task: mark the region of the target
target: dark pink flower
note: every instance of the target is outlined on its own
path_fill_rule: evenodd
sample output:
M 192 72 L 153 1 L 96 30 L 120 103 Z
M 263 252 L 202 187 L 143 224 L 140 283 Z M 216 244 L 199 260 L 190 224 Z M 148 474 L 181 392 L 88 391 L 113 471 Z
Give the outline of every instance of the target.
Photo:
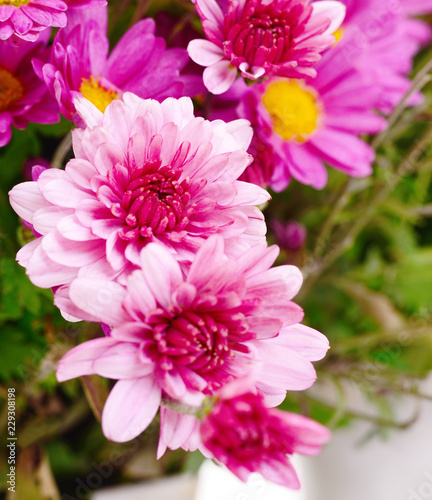
M 186 50 L 180 48 L 166 49 L 166 44 L 163 38 L 155 36 L 155 23 L 153 19 L 145 19 L 137 23 L 127 31 L 108 55 L 109 41 L 107 35 L 107 7 L 93 9 L 77 10 L 70 16 L 67 28 L 59 31 L 54 40 L 50 62 L 35 61 L 35 69 L 40 78 L 45 81 L 51 93 L 58 101 L 61 113 L 68 119 L 73 119 L 78 125 L 82 124 L 75 110 L 73 98 L 78 95 L 82 95 L 92 102 L 102 113 L 109 103 L 116 99 L 121 99 L 124 92 L 131 92 L 143 98 L 152 98 L 161 101 L 169 97 L 177 98 L 185 95 L 194 94 L 194 82 L 198 77 L 182 77 L 179 72 L 189 60 Z
M 74 316 L 106 323 L 113 327 L 109 337 L 88 341 L 71 350 L 59 363 L 57 376 L 60 381 L 93 373 L 118 380 L 106 403 L 102 419 L 103 430 L 107 437 L 116 441 L 127 441 L 143 431 L 155 414 L 164 395 L 184 403 L 200 404 L 205 395 L 211 395 L 222 386 L 252 371 L 256 373 L 256 385 L 264 394 L 269 404 L 279 404 L 284 398 L 287 390 L 301 390 L 311 386 L 316 377 L 311 361 L 323 358 L 328 348 L 328 341 L 323 335 L 298 323 L 303 317 L 302 309 L 291 301 L 301 285 L 301 274 L 295 266 L 283 266 L 269 270 L 277 255 L 277 249 L 256 244 L 236 260 L 225 257 L 223 238 L 215 236 L 207 241 L 198 252 L 185 276 L 176 260 L 166 248 L 151 242 L 141 253 L 141 269 L 130 274 L 125 287 L 108 280 L 85 278 L 73 280 L 67 294 L 55 297 L 58 305 Z
M 307 233 L 306 228 L 301 224 L 293 220 L 289 221 L 286 223 L 275 220 L 270 223 L 275 235 L 277 244 L 284 249 L 291 251 L 296 251 L 303 247 L 306 241 Z
M 320 54 L 334 43 L 333 32 L 337 30 L 344 18 L 345 8 L 342 3 L 335 1 L 325 1 L 312 3 L 308 0 L 230 0 L 221 4 L 216 0 L 196 0 L 196 7 L 208 40 L 193 40 L 188 47 L 189 54 L 196 63 L 206 67 L 204 71 L 204 84 L 213 94 L 222 94 L 233 84 L 239 70 L 243 78 L 254 79 L 266 76 L 282 76 L 295 78 L 314 77 L 316 73 L 312 66 L 321 58 Z
M 380 94 L 377 105 L 380 111 L 387 114 L 398 104 L 412 85 L 408 75 L 412 70 L 414 57 L 422 47 L 430 41 L 432 32 L 431 27 L 423 21 L 415 19 L 409 16 L 432 11 L 432 3 L 428 0 L 400 0 L 396 1 L 388 0 L 341 0 L 347 7 L 346 17 L 338 33 L 338 43 L 347 62 L 353 64 L 356 69 L 368 77 Z M 421 102 L 421 94 L 415 93 L 408 104 L 412 106 Z
M 64 28 L 67 23 L 67 10 L 74 7 L 83 8 L 106 5 L 106 0 L 3 0 L 0 5 L 0 40 L 6 40 L 11 38 L 20 39 L 32 42 L 36 41 L 39 37 L 40 33 L 51 27 Z
M 273 167 L 270 185 L 277 192 L 284 190 L 290 182 L 291 177 L 304 184 L 321 190 L 327 183 L 327 164 L 353 177 L 363 177 L 371 174 L 376 152 L 361 138 L 361 134 L 374 134 L 386 127 L 386 120 L 374 112 L 379 99 L 381 91 L 367 73 L 359 72 L 345 57 L 343 46 L 335 46 L 317 65 L 318 74 L 316 78 L 305 81 L 285 78 L 269 78 L 264 82 L 250 86 L 244 93 L 237 109 L 238 115 L 249 120 L 252 124 L 256 138 L 268 147 L 266 154 L 273 152 L 273 163 L 267 159 L 263 166 L 262 177 L 267 177 L 269 168 Z
M 13 126 L 19 129 L 23 129 L 27 127 L 28 122 L 33 122 L 47 124 L 59 121 L 58 107 L 54 99 L 50 96 L 46 87 L 38 78 L 32 68 L 31 61 L 33 57 L 46 58 L 48 54 L 45 48 L 50 34 L 47 30 L 37 43 L 21 42 L 19 45 L 0 40 L 0 147 L 5 145 L 10 141 L 12 133 L 11 128 Z
M 320 424 L 303 416 L 265 407 L 262 396 L 249 392 L 238 394 L 232 393 L 221 394 L 209 413 L 201 420 L 200 433 L 203 445 L 216 459 L 242 480 L 246 481 L 250 473 L 257 472 L 270 481 L 293 489 L 300 489 L 300 484 L 297 475 L 290 461 L 290 457 L 295 453 L 306 455 L 317 455 L 330 437 L 330 432 Z

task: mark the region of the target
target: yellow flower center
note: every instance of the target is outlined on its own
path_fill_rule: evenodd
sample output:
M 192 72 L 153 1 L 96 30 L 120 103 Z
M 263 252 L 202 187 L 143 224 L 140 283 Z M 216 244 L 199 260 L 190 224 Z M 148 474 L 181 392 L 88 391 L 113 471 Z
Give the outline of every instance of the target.
M 342 27 L 341 27 L 333 33 L 333 35 L 336 39 L 335 45 L 336 44 L 342 39 L 342 38 L 344 34 L 344 31 Z
M 6 69 L 0 68 L 0 111 L 7 110 L 13 103 L 20 101 L 24 94 L 24 90 L 22 85 L 20 81 L 10 72 Z
M 288 140 L 294 139 L 298 142 L 302 142 L 306 141 L 308 136 L 316 130 L 320 109 L 320 105 L 314 92 L 305 88 L 298 80 L 281 80 L 269 85 L 263 97 L 263 103 L 273 120 L 273 128 L 283 139 Z
M 0 0 L 0 5 L 11 5 L 16 7 L 20 7 L 22 5 L 27 5 L 29 4 L 31 0 Z
M 82 79 L 82 83 L 79 90 L 83 96 L 93 104 L 103 113 L 108 105 L 114 100 L 118 98 L 118 94 L 111 89 L 107 89 L 100 84 L 100 78 L 96 79 L 92 76 L 88 79 Z

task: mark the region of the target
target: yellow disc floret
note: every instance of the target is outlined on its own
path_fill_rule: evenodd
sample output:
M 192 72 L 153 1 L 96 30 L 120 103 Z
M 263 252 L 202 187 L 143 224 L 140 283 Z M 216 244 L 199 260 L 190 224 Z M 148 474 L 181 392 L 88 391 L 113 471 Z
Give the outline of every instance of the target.
M 342 38 L 344 34 L 344 31 L 342 27 L 341 27 L 333 33 L 333 35 L 336 39 L 336 43 L 338 43 Z
M 4 68 L 0 68 L 0 112 L 9 109 L 11 105 L 21 100 L 24 94 L 24 90 L 22 85 L 20 81 L 10 72 Z
M 100 83 L 100 79 L 96 79 L 92 76 L 88 79 L 83 79 L 79 90 L 83 96 L 93 104 L 103 113 L 108 105 L 114 100 L 118 98 L 117 93 L 111 89 L 107 89 L 102 85 Z
M 296 80 L 287 80 L 277 81 L 269 85 L 263 97 L 263 103 L 273 120 L 273 130 L 285 140 L 295 140 L 299 142 L 304 142 L 310 134 L 316 130 L 320 109 L 320 105 L 314 92 L 304 87 L 301 83 Z
M 0 5 L 11 5 L 16 7 L 20 7 L 22 5 L 27 5 L 29 4 L 31 0 L 0 0 Z

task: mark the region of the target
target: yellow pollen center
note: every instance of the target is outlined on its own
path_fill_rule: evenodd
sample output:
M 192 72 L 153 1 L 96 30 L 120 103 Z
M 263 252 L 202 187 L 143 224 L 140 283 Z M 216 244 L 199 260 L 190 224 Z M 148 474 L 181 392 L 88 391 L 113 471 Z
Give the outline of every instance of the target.
M 299 142 L 304 142 L 310 134 L 316 130 L 319 113 L 319 104 L 315 95 L 312 91 L 303 88 L 299 82 L 295 80 L 281 80 L 269 85 L 263 97 L 263 103 L 273 120 L 273 130 L 286 140 L 294 139 Z
M 340 41 L 344 34 L 344 31 L 342 27 L 341 27 L 333 33 L 333 37 L 334 36 L 336 40 L 335 44 L 336 44 Z
M 20 81 L 10 72 L 6 69 L 0 68 L 0 111 L 3 111 L 7 109 L 13 104 L 17 102 L 22 98 L 24 94 L 24 90 L 22 85 Z
M 19 7 L 23 5 L 27 5 L 29 4 L 31 0 L 0 0 L 0 5 L 11 5 L 17 7 Z
M 83 96 L 93 104 L 103 113 L 108 105 L 114 100 L 118 98 L 118 94 L 111 89 L 107 89 L 100 84 L 100 78 L 96 79 L 91 76 L 90 75 L 90 79 L 83 79 L 79 90 Z

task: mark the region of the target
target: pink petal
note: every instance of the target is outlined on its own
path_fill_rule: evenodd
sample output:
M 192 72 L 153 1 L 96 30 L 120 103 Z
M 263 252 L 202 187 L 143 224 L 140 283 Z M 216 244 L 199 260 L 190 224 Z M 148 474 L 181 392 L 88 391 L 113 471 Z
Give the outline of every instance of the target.
M 122 323 L 127 322 L 130 318 L 123 308 L 122 303 L 126 295 L 126 290 L 120 285 L 114 282 L 100 279 L 90 279 L 78 278 L 71 283 L 69 295 L 71 299 L 77 307 L 111 326 L 116 326 Z
M 226 60 L 222 60 L 205 68 L 203 75 L 203 80 L 205 85 L 209 91 L 216 95 L 224 93 L 231 87 L 235 80 L 237 75 L 237 69 L 231 66 L 230 62 Z
M 111 347 L 118 344 L 117 340 L 105 337 L 107 338 L 99 338 L 84 342 L 71 350 L 64 356 L 63 356 L 58 365 L 56 374 L 58 382 L 61 382 L 85 375 L 90 375 L 96 373 L 93 367 L 94 360 L 101 355 Z
M 207 40 L 197 39 L 190 42 L 187 49 L 190 57 L 196 63 L 202 66 L 209 66 L 218 62 L 224 58 L 224 53 L 222 49 L 218 46 L 211 42 Z
M 171 295 L 176 285 L 182 282 L 182 274 L 179 266 L 175 259 L 164 246 L 154 243 L 150 243 L 145 247 L 141 253 L 142 272 L 147 283 L 157 302 L 164 308 L 168 308 L 171 303 Z
M 154 381 L 153 377 L 150 376 L 141 378 L 129 380 L 122 380 L 116 383 L 109 396 L 105 404 L 102 416 L 102 428 L 105 435 L 108 439 L 117 442 L 125 442 L 134 438 L 143 432 L 152 421 L 158 410 L 161 399 L 161 391 Z

